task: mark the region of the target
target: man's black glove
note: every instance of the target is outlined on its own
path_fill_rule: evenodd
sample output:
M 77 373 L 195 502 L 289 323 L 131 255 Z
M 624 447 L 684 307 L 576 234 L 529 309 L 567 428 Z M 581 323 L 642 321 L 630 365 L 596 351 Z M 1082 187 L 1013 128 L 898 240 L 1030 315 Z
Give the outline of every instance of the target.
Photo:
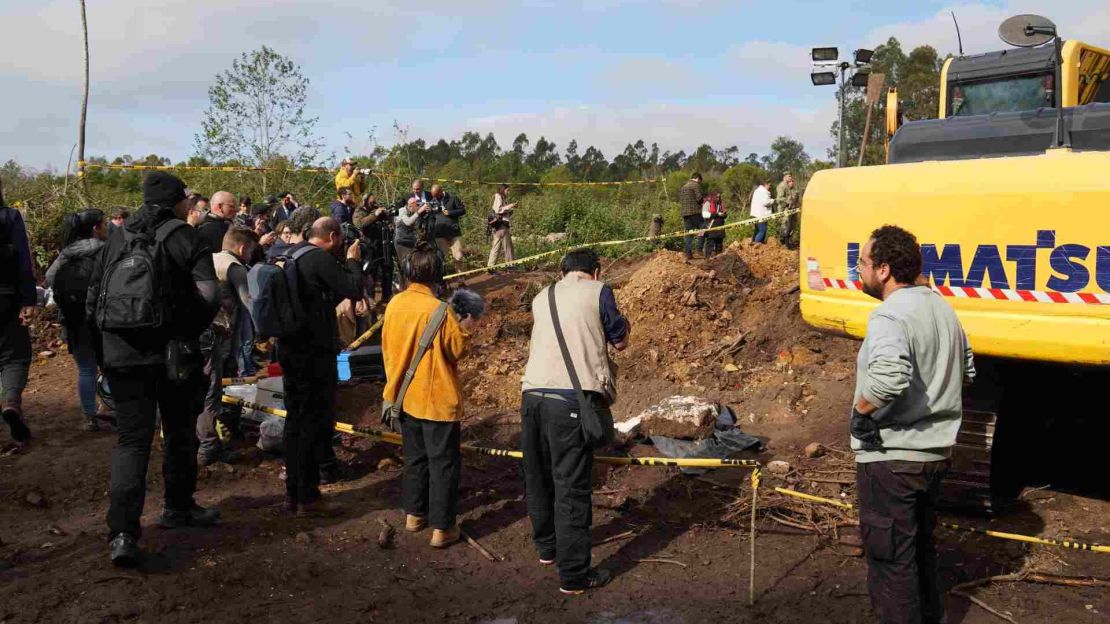
M 878 451 L 883 450 L 882 441 L 878 424 L 869 416 L 862 414 L 858 410 L 853 409 L 850 427 L 851 436 L 860 441 L 862 450 L 869 451 Z

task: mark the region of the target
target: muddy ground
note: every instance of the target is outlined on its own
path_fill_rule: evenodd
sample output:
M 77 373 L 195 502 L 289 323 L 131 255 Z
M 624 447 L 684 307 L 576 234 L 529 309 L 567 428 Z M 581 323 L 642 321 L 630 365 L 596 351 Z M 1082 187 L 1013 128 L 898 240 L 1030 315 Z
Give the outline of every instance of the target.
M 400 463 L 396 448 L 358 438 L 344 438 L 339 454 L 348 466 L 348 479 L 326 490 L 348 510 L 337 520 L 296 520 L 281 511 L 280 460 L 248 447 L 241 463 L 202 469 L 197 500 L 221 508 L 225 520 L 216 529 L 165 531 L 153 526 L 161 501 L 160 452 L 152 458 L 142 546 L 150 556 L 136 572 L 115 570 L 105 556 L 108 461 L 114 434 L 81 432 L 73 366 L 46 321 L 38 321 L 36 351 L 55 351 L 36 360 L 25 402 L 36 440 L 26 452 L 0 456 L 0 622 L 234 621 L 425 622 L 871 622 L 865 566 L 829 513 L 787 502 L 763 488 L 756 543 L 755 606 L 749 606 L 748 479 L 743 471 L 719 470 L 695 477 L 670 468 L 595 468 L 594 529 L 595 546 L 595 562 L 615 572 L 611 586 L 586 596 L 559 595 L 555 572 L 538 564 L 531 545 L 519 465 L 509 459 L 467 456 L 461 493 L 462 526 L 502 561 L 490 562 L 463 543 L 440 552 L 427 547 L 428 534 L 399 533 L 389 549 L 377 545 L 383 521 L 400 526 Z M 771 244 L 757 248 L 738 245 L 717 259 L 686 264 L 673 252 L 615 263 L 605 270 L 634 326 L 633 345 L 618 357 L 621 397 L 615 413 L 619 421 L 672 394 L 700 394 L 734 407 L 744 429 L 767 442 L 758 459 L 790 462 L 788 475 L 767 475 L 764 486 L 788 485 L 826 496 L 853 497 L 844 449 L 856 343 L 812 332 L 797 315 L 797 254 Z M 479 330 L 462 372 L 468 397 L 465 442 L 515 449 L 519 376 L 526 360 L 531 298 L 554 274 L 532 271 L 483 277 L 472 284 L 490 300 L 491 313 Z M 942 530 L 938 536 L 945 585 L 1024 569 L 1074 576 L 1110 576 L 1110 555 L 1055 549 Z M 1110 543 L 1110 503 L 1075 492 L 1028 488 L 1015 508 L 999 518 L 946 516 L 964 524 L 1092 543 Z M 1005 583 L 970 590 L 974 595 L 1020 622 L 1100 622 L 1110 610 L 1110 591 L 1097 588 Z M 362 383 L 342 388 L 341 419 L 373 424 L 380 386 Z M 961 597 L 947 598 L 950 622 L 1001 622 Z M 611 454 L 653 455 L 650 445 L 609 448 Z M 802 449 L 814 441 L 830 449 L 818 458 L 805 458 Z

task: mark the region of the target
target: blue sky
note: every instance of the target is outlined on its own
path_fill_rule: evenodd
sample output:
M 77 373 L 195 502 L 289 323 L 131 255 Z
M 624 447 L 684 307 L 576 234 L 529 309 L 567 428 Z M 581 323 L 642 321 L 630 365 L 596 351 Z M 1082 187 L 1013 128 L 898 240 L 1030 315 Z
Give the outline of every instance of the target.
M 563 149 L 571 138 L 598 146 L 610 157 L 636 138 L 658 142 L 662 149 L 692 149 L 703 142 L 763 153 L 775 135 L 787 134 L 804 141 L 811 154 L 824 155 L 835 107 L 832 89 L 810 86 L 808 51 L 811 46 L 872 47 L 894 34 L 908 47 L 928 43 L 944 54 L 956 48 L 948 9 L 957 11 L 967 53 L 1002 48 L 995 35 L 998 22 L 1013 13 L 1046 11 L 1043 1 L 997 0 L 991 2 L 750 0 L 598 0 L 586 3 L 546 1 L 348 0 L 313 2 L 286 0 L 169 0 L 162 2 L 88 0 L 92 72 L 87 155 L 158 154 L 181 160 L 191 154 L 213 77 L 242 52 L 267 44 L 298 62 L 312 82 L 309 105 L 330 153 L 366 152 L 372 129 L 379 144 L 395 143 L 394 120 L 407 130 L 408 138 L 456 138 L 465 131 L 493 132 L 504 147 L 521 131 L 535 141 L 542 133 Z M 76 136 L 81 70 L 79 13 L 73 0 L 38 3 L 0 0 L 0 91 L 6 101 L 0 119 L 0 160 L 13 158 L 29 166 L 64 168 Z M 1049 13 L 1066 35 L 1110 46 L 1110 21 L 1097 0 L 1057 0 Z

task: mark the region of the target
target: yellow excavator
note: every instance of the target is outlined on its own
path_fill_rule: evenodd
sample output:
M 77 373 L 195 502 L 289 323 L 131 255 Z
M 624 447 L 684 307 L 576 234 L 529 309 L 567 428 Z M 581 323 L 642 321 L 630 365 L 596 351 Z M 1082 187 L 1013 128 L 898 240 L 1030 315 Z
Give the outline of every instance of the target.
M 1110 416 L 1102 402 L 1102 389 L 1110 390 L 1110 50 L 1073 40 L 1061 41 L 1053 24 L 1043 17 L 1023 15 L 1009 19 L 999 28 L 1003 40 L 1019 48 L 947 59 L 940 74 L 938 119 L 900 123 L 896 92 L 888 93 L 887 127 L 892 133 L 885 165 L 819 171 L 808 184 L 803 200 L 800 255 L 801 314 L 810 325 L 823 330 L 862 339 L 869 313 L 877 303 L 861 291 L 855 267 L 862 244 L 873 229 L 890 222 L 912 231 L 921 243 L 924 277 L 955 308 L 977 356 L 978 380 L 965 394 L 964 417 L 944 497 L 949 504 L 996 511 L 1031 482 L 1084 489 L 1105 497 L 1110 491 L 1103 455 L 1110 436 Z

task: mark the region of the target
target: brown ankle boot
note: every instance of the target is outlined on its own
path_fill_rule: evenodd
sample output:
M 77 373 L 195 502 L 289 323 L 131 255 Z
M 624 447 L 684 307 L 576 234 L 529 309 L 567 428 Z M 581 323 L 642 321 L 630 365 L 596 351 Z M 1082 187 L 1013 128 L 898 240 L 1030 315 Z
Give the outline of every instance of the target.
M 434 529 L 430 544 L 434 548 L 445 548 L 460 540 L 461 536 L 461 531 L 457 525 L 448 529 Z
M 409 532 L 419 532 L 426 528 L 427 524 L 427 521 L 425 517 L 417 516 L 409 514 L 406 514 L 405 523 L 405 530 Z

